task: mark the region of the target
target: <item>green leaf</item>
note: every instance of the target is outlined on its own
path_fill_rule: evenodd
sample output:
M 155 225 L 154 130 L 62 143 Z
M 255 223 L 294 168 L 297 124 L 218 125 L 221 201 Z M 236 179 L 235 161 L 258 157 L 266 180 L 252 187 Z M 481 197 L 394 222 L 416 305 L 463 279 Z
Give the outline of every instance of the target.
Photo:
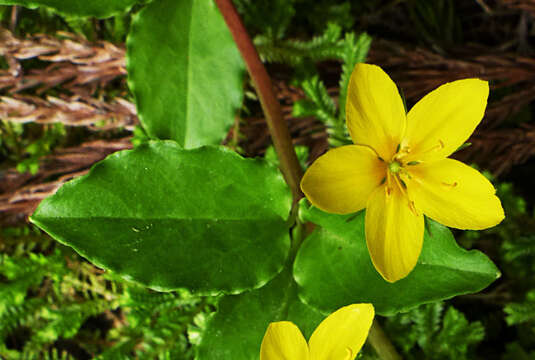
M 236 293 L 263 285 L 281 271 L 289 250 L 288 227 L 285 222 L 291 206 L 291 195 L 277 169 L 260 159 L 245 159 L 230 150 L 220 147 L 204 147 L 192 150 L 184 150 L 172 141 L 154 141 L 132 150 L 119 152 L 96 164 L 89 174 L 65 184 L 54 196 L 44 199 L 30 220 L 62 243 L 72 247 L 80 254 L 95 264 L 157 290 L 187 289 L 198 294 L 212 294 L 220 292 Z
M 139 0 L 0 0 L 0 5 L 19 5 L 32 8 L 43 6 L 52 8 L 63 14 L 81 16 L 87 16 L 101 18 L 105 18 L 128 11 Z
M 373 267 L 366 245 L 364 230 L 365 211 L 345 216 L 329 214 L 307 205 L 301 201 L 301 215 L 304 221 L 310 221 L 320 226 L 305 240 L 298 253 L 294 267 L 294 277 L 300 287 L 300 295 L 306 303 L 328 313 L 351 303 L 373 303 L 378 314 L 390 315 L 422 304 L 453 297 L 457 295 L 478 292 L 498 278 L 500 273 L 493 263 L 482 253 L 475 250 L 467 251 L 458 246 L 451 232 L 445 227 L 428 219 L 424 239 L 423 248 L 416 267 L 409 276 L 395 283 L 387 283 Z
M 229 127 L 233 124 L 237 110 L 242 104 L 244 64 L 229 31 L 213 0 L 157 0 L 145 7 L 134 19 L 127 42 L 127 62 L 129 86 L 136 98 L 137 107 L 141 122 L 151 136 L 163 139 L 173 139 L 187 149 L 203 145 L 218 144 L 223 140 Z
M 297 287 L 289 271 L 285 270 L 264 287 L 256 290 L 238 295 L 222 297 L 218 305 L 218 310 L 208 323 L 203 335 L 196 360 L 250 360 L 259 358 L 260 346 L 264 335 L 270 322 L 286 320 L 291 321 L 299 327 L 307 339 L 324 316 L 301 302 L 297 296 Z

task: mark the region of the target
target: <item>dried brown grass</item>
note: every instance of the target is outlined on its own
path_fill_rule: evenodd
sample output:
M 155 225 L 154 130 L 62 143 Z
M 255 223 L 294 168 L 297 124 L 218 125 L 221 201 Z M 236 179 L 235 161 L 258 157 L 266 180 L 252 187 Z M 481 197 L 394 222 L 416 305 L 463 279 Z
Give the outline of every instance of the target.
M 55 36 L 40 34 L 23 39 L 19 39 L 6 29 L 0 29 L 0 55 L 4 56 L 10 67 L 6 70 L 0 70 L 0 90 L 6 90 L 13 93 L 36 88 L 36 93 L 40 94 L 51 88 L 60 85 L 71 92 L 87 95 L 94 93 L 98 87 L 104 87 L 117 78 L 124 78 L 126 74 L 124 48 L 105 41 L 91 43 L 81 37 L 70 33 L 60 32 Z M 26 71 L 21 62 L 30 59 L 37 59 L 43 62 L 44 68 L 33 68 Z
M 82 126 L 92 130 L 104 131 L 119 128 L 124 128 L 131 131 L 138 122 L 135 104 L 121 98 L 116 98 L 109 102 L 102 101 L 89 96 L 79 95 L 56 97 L 48 96 L 44 99 L 34 96 L 15 95 L 11 97 L 0 96 L 0 118 L 14 123 L 37 123 L 41 124 L 60 123 L 69 126 Z

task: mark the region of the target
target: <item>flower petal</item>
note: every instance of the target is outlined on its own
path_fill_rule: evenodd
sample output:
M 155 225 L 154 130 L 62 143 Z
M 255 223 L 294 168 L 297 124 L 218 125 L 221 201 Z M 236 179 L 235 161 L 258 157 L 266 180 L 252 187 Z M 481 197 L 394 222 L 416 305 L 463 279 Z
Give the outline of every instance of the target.
M 349 82 L 346 106 L 346 119 L 348 129 L 355 144 L 364 144 L 372 147 L 387 161 L 391 159 L 403 135 L 406 123 L 406 115 L 404 106 L 396 85 L 386 73 L 378 66 L 367 64 L 357 64 L 354 69 Z
M 375 188 L 379 186 L 386 175 L 386 164 L 378 159 L 375 153 L 367 147 L 351 145 L 336 148 L 329 151 L 316 160 L 307 170 L 301 182 L 302 191 L 313 205 L 325 211 L 333 213 L 344 214 L 355 212 L 364 208 L 369 196 Z
M 492 184 L 481 174 L 473 168 L 453 159 L 446 159 L 434 162 L 421 164 L 410 168 L 413 179 L 410 184 L 414 201 L 424 214 L 446 226 L 461 229 L 469 229 L 478 230 L 487 228 L 497 225 L 504 217 L 504 212 L 499 199 L 495 195 L 495 190 Z
M 374 307 L 370 304 L 353 304 L 339 309 L 323 320 L 313 333 L 309 341 L 310 354 L 311 360 L 353 360 L 362 347 L 367 337 L 374 318 Z
M 306 341 L 297 326 L 291 322 L 285 321 L 270 323 L 262 341 L 260 353 L 260 360 L 309 360 L 309 350 Z
M 407 116 L 407 128 L 403 145 L 408 145 L 411 150 L 408 160 L 438 160 L 448 156 L 459 148 L 470 136 L 482 119 L 486 108 L 489 91 L 488 83 L 479 79 L 464 79 L 445 84 L 426 95 L 410 110 Z
M 378 189 L 371 195 L 367 206 L 365 222 L 366 242 L 374 266 L 387 282 L 395 282 L 407 276 L 415 266 L 422 248 L 424 231 L 424 218 L 422 214 L 416 211 L 405 194 L 403 194 L 398 186 L 393 186 L 389 192 L 387 185 Z

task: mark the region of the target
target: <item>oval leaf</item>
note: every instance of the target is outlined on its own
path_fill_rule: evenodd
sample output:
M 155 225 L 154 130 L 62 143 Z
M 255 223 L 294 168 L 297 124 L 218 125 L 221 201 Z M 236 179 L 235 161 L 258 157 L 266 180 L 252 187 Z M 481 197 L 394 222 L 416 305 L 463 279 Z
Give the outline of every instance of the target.
M 81 16 L 104 18 L 108 17 L 128 11 L 139 0 L 56 0 L 0 0 L 0 5 L 19 5 L 32 8 L 43 6 L 52 8 L 63 14 Z
M 365 211 L 352 215 L 340 215 L 328 214 L 301 201 L 301 215 L 305 221 L 310 221 L 320 226 L 305 240 L 298 253 L 294 267 L 294 277 L 299 285 L 300 295 L 306 303 L 326 312 L 330 312 L 352 303 L 373 303 L 378 314 L 391 315 L 422 304 L 480 291 L 499 277 L 500 273 L 493 263 L 482 253 L 475 250 L 467 251 L 459 247 L 449 229 L 427 218 L 423 249 L 416 266 L 409 276 L 392 284 L 385 281 L 373 267 L 366 245 L 364 229 Z
M 218 144 L 225 138 L 226 132 L 235 119 L 236 111 L 242 104 L 244 64 L 229 31 L 213 0 L 157 0 L 145 7 L 134 19 L 127 42 L 127 64 L 129 85 L 136 98 L 137 107 L 141 122 L 150 135 L 162 139 L 173 139 L 186 148 L 193 148 L 201 145 Z
M 286 320 L 291 321 L 296 324 L 307 338 L 311 335 L 316 326 L 323 320 L 324 316 L 301 302 L 297 296 L 297 287 L 289 271 L 284 271 L 265 286 L 259 289 L 238 295 L 223 297 L 218 304 L 218 310 L 209 321 L 202 337 L 201 343 L 198 348 L 197 360 L 248 360 L 259 359 L 260 347 L 262 340 L 270 322 Z
M 185 151 L 173 142 L 161 141 L 143 145 L 134 150 L 119 152 L 96 164 L 89 174 L 65 184 L 55 195 L 44 200 L 30 219 L 57 240 L 72 247 L 79 253 L 98 266 L 105 268 L 157 290 L 187 289 L 198 294 L 213 294 L 221 291 L 235 293 L 260 286 L 270 280 L 282 269 L 289 250 L 288 227 L 285 223 L 291 204 L 291 196 L 278 170 L 261 160 L 245 159 L 225 148 L 207 147 Z

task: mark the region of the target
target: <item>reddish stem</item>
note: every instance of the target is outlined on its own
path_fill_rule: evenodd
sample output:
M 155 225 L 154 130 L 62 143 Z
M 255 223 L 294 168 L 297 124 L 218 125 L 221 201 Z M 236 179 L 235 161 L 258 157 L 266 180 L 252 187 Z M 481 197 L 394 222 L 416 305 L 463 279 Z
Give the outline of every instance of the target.
M 303 172 L 297 158 L 287 126 L 283 118 L 279 103 L 274 94 L 270 78 L 266 71 L 250 38 L 231 0 L 215 0 L 231 32 L 245 63 L 259 97 L 273 141 L 275 149 L 280 159 L 281 169 L 286 181 L 292 190 L 295 202 L 303 196 L 299 186 Z M 401 359 L 379 325 L 375 320 L 369 335 L 371 344 L 377 351 L 381 359 L 396 360 Z M 311 226 L 306 229 L 311 232 Z
M 229 28 L 240 52 L 245 62 L 255 88 L 259 97 L 276 152 L 280 160 L 280 167 L 287 184 L 291 187 L 295 204 L 303 195 L 299 185 L 303 172 L 296 155 L 287 125 L 283 117 L 279 102 L 275 96 L 270 78 L 234 6 L 230 0 L 215 0 L 215 1 Z

